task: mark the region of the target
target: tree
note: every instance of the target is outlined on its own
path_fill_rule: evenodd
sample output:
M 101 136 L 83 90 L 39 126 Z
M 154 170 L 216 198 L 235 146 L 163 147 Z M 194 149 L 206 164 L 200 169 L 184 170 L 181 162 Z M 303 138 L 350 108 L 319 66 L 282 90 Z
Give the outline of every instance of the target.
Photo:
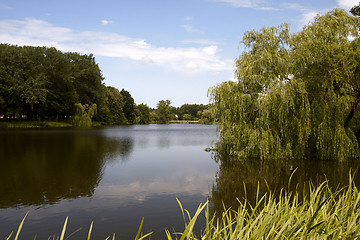
M 53 119 L 60 120 L 72 118 L 75 125 L 80 121 L 84 122 L 82 118 L 90 112 L 97 115 L 90 117 L 107 124 L 125 124 L 134 122 L 135 115 L 134 111 L 135 103 L 129 92 L 122 90 L 123 95 L 116 89 L 111 87 L 106 88 L 103 83 L 103 78 L 99 67 L 92 54 L 88 55 L 82 55 L 78 53 L 63 53 L 54 48 L 26 46 L 22 47 L 5 44 L 0 44 L 0 114 L 7 118 L 20 118 L 24 117 L 30 120 Z M 92 109 L 95 107 L 99 109 Z
M 123 89 L 120 92 L 123 97 L 124 105 L 123 109 L 125 117 L 127 120 L 129 124 L 130 124 L 134 123 L 135 117 L 135 104 L 134 100 L 129 92 Z
M 123 110 L 124 106 L 124 102 L 123 97 L 119 90 L 113 87 L 106 87 L 106 92 L 105 101 L 103 107 L 100 108 L 100 111 L 98 115 L 99 120 L 104 123 L 108 125 L 115 125 L 126 124 L 127 121 L 124 115 L 124 111 Z
M 103 79 L 101 72 L 92 55 L 81 55 L 77 53 L 63 53 L 53 48 L 24 46 L 23 47 L 0 44 L 0 112 L 5 115 L 26 116 L 27 119 L 65 119 L 76 113 L 74 103 L 102 106 L 105 97 Z
M 359 16 L 360 18 L 360 1 L 359 4 L 351 8 L 350 12 L 355 16 Z
M 193 120 L 197 118 L 197 114 L 199 111 L 203 111 L 204 110 L 208 107 L 202 104 L 183 104 L 178 110 L 177 112 L 179 117 L 179 119 L 183 119 L 186 120 L 183 115 L 187 114 L 191 116 Z
M 97 108 L 96 104 L 89 105 L 87 104 L 83 105 L 80 103 L 76 103 L 75 106 L 75 114 L 73 117 L 72 122 L 73 126 L 82 127 L 91 127 L 92 125 L 92 119 L 95 114 L 96 114 Z
M 57 120 L 73 114 L 73 110 L 75 103 L 79 103 L 77 91 L 73 83 L 72 72 L 69 58 L 61 52 L 54 48 L 46 48 L 43 54 L 42 64 L 44 68 L 44 74 L 47 80 L 46 88 L 50 91 L 45 103 L 44 109 L 46 109 L 46 115 Z
M 88 55 L 81 55 L 78 53 L 66 53 L 66 56 L 70 59 L 71 72 L 74 86 L 78 95 L 78 99 L 81 104 L 97 104 L 98 107 L 101 107 L 105 99 L 105 88 L 103 84 L 103 77 L 101 73 L 100 69 L 94 58 L 92 54 Z
M 301 32 L 291 35 L 287 24 L 283 24 L 278 27 L 264 28 L 258 31 L 253 30 L 245 33 L 242 42 L 246 49 L 236 61 L 236 72 L 237 82 L 225 82 L 211 89 L 211 97 L 219 124 L 218 127 L 221 140 L 218 148 L 228 153 L 247 158 L 255 157 L 260 158 L 293 158 L 298 159 L 314 157 L 321 159 L 333 159 L 342 160 L 354 157 L 359 157 L 359 146 L 356 136 L 359 132 L 359 125 L 354 118 L 360 98 L 360 47 L 358 27 L 360 19 L 348 14 L 343 10 L 336 9 L 322 16 L 317 16 L 313 23 L 304 27 Z
M 213 112 L 211 108 L 207 109 L 206 109 L 200 112 L 199 110 L 199 112 L 200 118 L 199 123 L 204 124 L 212 124 L 214 121 Z
M 151 118 L 150 109 L 146 104 L 141 104 L 137 105 L 135 109 L 136 109 L 136 118 L 135 123 L 140 124 L 149 124 L 151 122 Z
M 171 104 L 170 100 L 161 100 L 157 105 L 157 110 L 156 112 L 159 119 L 159 122 L 163 124 L 166 123 L 171 120 L 170 105 Z

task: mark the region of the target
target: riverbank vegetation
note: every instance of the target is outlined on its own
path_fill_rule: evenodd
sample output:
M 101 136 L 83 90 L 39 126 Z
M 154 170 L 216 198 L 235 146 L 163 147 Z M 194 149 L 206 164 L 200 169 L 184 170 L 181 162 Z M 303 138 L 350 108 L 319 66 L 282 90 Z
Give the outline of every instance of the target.
M 271 193 L 261 196 L 259 192 L 257 194 L 257 202 L 253 205 L 246 201 L 241 201 L 238 209 L 226 209 L 220 216 L 216 217 L 210 211 L 209 203 L 201 204 L 192 216 L 187 210 L 183 209 L 182 205 L 179 200 L 178 202 L 185 221 L 184 231 L 176 232 L 165 230 L 167 240 L 178 239 L 251 239 L 356 239 L 360 237 L 360 227 L 359 223 L 360 215 L 360 192 L 354 184 L 350 175 L 348 187 L 340 189 L 331 189 L 326 181 L 316 187 L 310 183 L 307 188 L 299 189 L 305 193 L 300 197 L 298 193 L 282 191 L 277 195 Z M 60 234 L 60 240 L 75 237 L 77 232 L 66 234 L 67 218 Z M 137 235 L 134 234 L 135 239 L 151 239 L 151 233 L 144 235 L 141 234 L 144 218 L 141 222 Z M 195 232 L 194 227 L 201 216 L 205 216 L 205 225 L 200 232 Z M 16 239 L 20 239 L 21 231 L 25 218 L 24 218 L 20 225 L 14 238 L 10 235 L 7 240 Z M 92 222 L 86 239 L 91 239 L 92 227 Z M 105 239 L 116 239 L 115 234 Z
M 172 107 L 169 100 L 160 100 L 157 109 L 152 110 L 145 104 L 136 105 L 134 100 L 130 93 L 124 89 L 120 91 L 112 86 L 105 86 L 101 71 L 92 54 L 64 53 L 54 48 L 25 46 L 21 47 L 5 44 L 0 44 L 0 121 L 5 122 L 2 126 L 15 126 L 22 127 L 24 123 L 18 124 L 19 120 L 28 121 L 37 121 L 39 126 L 47 124 L 41 122 L 59 122 L 70 123 L 74 126 L 90 127 L 94 121 L 105 125 L 143 124 L 156 123 L 166 123 L 170 120 L 197 120 L 204 119 L 203 123 L 211 123 L 208 112 L 203 113 L 209 106 L 193 104 L 185 104 L 179 108 Z M 30 123 L 25 125 L 30 126 L 34 124 Z
M 151 122 L 156 123 L 161 123 L 176 122 L 180 123 L 183 122 L 187 122 L 203 124 L 214 124 L 215 120 L 212 107 L 210 104 L 206 105 L 200 104 L 184 104 L 180 107 L 176 108 L 176 107 L 171 106 L 171 102 L 168 100 L 161 100 L 157 105 L 157 109 L 151 109 Z
M 0 121 L 0 129 L 4 129 L 21 128 L 62 128 L 71 127 L 73 126 L 70 122 L 66 122 L 46 121 L 23 121 L 16 120 L 12 121 Z
M 226 153 L 244 158 L 260 158 L 264 159 L 283 158 L 297 159 L 310 158 L 342 161 L 351 158 L 359 158 L 360 122 L 359 108 L 360 96 L 360 40 L 359 36 L 360 18 L 349 14 L 344 10 L 335 9 L 324 15 L 319 15 L 299 33 L 290 33 L 288 24 L 283 24 L 277 27 L 266 27 L 257 31 L 253 30 L 246 32 L 241 42 L 245 50 L 236 61 L 236 69 L 235 73 L 237 81 L 229 81 L 220 84 L 211 89 L 211 96 L 216 116 L 221 140 L 218 149 Z

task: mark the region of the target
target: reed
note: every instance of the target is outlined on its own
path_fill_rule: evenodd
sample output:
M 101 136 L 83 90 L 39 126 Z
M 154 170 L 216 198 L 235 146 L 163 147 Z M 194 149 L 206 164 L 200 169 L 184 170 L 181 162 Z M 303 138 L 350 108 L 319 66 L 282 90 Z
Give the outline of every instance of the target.
M 301 198 L 297 192 L 292 193 L 283 191 L 276 196 L 270 193 L 258 198 L 256 204 L 252 205 L 245 201 L 240 203 L 239 209 L 226 209 L 220 216 L 210 213 L 209 203 L 200 204 L 193 216 L 184 208 L 179 200 L 177 200 L 184 218 L 185 226 L 183 232 L 171 232 L 167 229 L 165 233 L 168 240 L 178 239 L 181 240 L 188 239 L 192 240 L 235 239 L 360 239 L 360 195 L 359 191 L 353 182 L 352 176 L 349 174 L 349 185 L 344 188 L 334 190 L 330 189 L 327 180 L 318 186 L 309 183 L 308 188 L 304 190 Z M 205 225 L 200 233 L 194 233 L 194 227 L 197 221 L 200 216 L 205 217 Z M 143 235 L 141 233 L 144 219 L 142 219 L 139 229 L 135 237 L 136 240 L 147 239 L 151 239 L 151 233 Z M 67 221 L 66 219 L 60 238 L 55 239 L 64 240 Z M 17 240 L 25 219 L 25 217 L 20 225 L 15 238 Z M 90 240 L 92 227 L 91 224 L 87 239 Z M 115 234 L 105 239 L 115 239 Z M 7 239 L 11 239 L 12 233 Z
M 260 197 L 254 207 L 247 202 L 240 202 L 240 207 L 236 210 L 227 209 L 220 217 L 210 217 L 208 206 L 205 211 L 206 224 L 204 229 L 199 235 L 185 233 L 178 233 L 180 239 L 186 234 L 186 239 L 297 239 L 360 239 L 360 194 L 350 175 L 349 178 L 349 185 L 345 188 L 334 190 L 330 189 L 326 181 L 316 187 L 309 183 L 308 192 L 301 197 L 296 193 L 290 193 L 282 192 L 277 196 L 270 194 Z M 195 222 L 198 215 L 196 213 L 187 224 L 186 229 Z M 171 239 L 168 234 L 168 239 Z

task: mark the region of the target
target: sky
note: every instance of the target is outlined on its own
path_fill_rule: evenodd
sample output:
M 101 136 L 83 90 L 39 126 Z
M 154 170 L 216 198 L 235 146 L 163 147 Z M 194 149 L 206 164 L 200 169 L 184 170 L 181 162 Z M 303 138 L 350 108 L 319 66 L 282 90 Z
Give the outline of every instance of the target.
M 241 40 L 245 32 L 253 29 L 257 30 L 263 27 L 277 26 L 284 22 L 289 23 L 292 32 L 298 32 L 318 14 L 323 14 L 337 7 L 347 10 L 359 4 L 359 0 L 225 0 L 60 0 L 0 0 L 0 42 L 15 45 L 43 46 L 54 47 L 64 52 L 78 52 L 82 54 L 93 54 L 102 72 L 105 85 L 129 91 L 137 104 L 144 103 L 154 108 L 160 100 L 170 100 L 172 106 L 179 107 L 183 104 L 209 104 L 209 99 L 207 95 L 208 89 L 222 82 L 234 79 L 234 61 L 242 52 Z

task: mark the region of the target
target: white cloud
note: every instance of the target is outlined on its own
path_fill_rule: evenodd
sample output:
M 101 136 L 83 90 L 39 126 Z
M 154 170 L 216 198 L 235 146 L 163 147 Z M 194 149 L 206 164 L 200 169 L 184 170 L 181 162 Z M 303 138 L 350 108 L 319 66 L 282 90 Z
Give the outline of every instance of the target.
M 313 21 L 314 19 L 319 13 L 315 11 L 310 11 L 305 13 L 304 14 L 303 12 L 302 17 L 300 21 L 301 25 L 306 25 Z
M 33 45 L 37 46 L 41 45 L 52 46 L 58 42 L 65 42 L 71 40 L 71 30 L 66 28 L 55 27 L 48 23 L 40 20 L 32 19 L 26 19 L 23 21 L 12 20 L 6 21 L 0 21 L 0 42 L 21 45 Z
M 354 6 L 359 4 L 359 0 L 337 0 L 337 3 L 339 7 L 345 9 L 345 10 L 349 10 Z
M 212 55 L 216 54 L 217 50 L 217 46 L 209 46 L 204 48 L 203 49 L 204 53 L 209 54 L 207 55 Z
M 133 38 L 114 33 L 85 31 L 81 32 L 72 30 L 68 28 L 58 27 L 41 20 L 32 19 L 27 19 L 20 21 L 5 20 L 0 21 L 0 42 L 19 45 L 44 46 L 52 46 L 62 51 L 69 51 L 85 53 L 93 53 L 94 55 L 128 59 L 137 63 L 152 64 L 181 71 L 187 71 L 191 73 L 195 71 L 227 71 L 233 69 L 233 60 L 224 58 L 219 55 L 217 46 L 213 45 L 202 47 L 186 47 L 188 48 L 173 47 L 167 48 L 154 46 L 143 39 Z
M 280 6 L 286 9 L 296 10 L 299 11 L 303 11 L 301 12 L 307 11 L 305 12 L 309 11 L 309 9 L 298 3 L 292 3 L 284 2 L 286 3 L 281 3 Z
M 113 23 L 113 21 L 109 20 L 103 20 L 100 22 L 104 25 L 107 25 Z
M 187 18 L 186 16 L 184 20 L 187 21 L 191 21 L 193 18 L 189 16 L 187 16 Z
M 277 10 L 277 9 L 272 7 L 266 6 L 265 5 L 267 2 L 263 0 L 212 0 L 215 2 L 221 2 L 229 4 L 231 7 L 238 8 L 253 8 L 259 10 Z
M 258 7 L 260 3 L 264 2 L 260 0 L 227 0 L 213 0 L 216 2 L 222 2 L 230 4 L 232 7 L 236 7 L 253 8 Z
M 317 15 L 327 11 L 328 10 L 324 9 L 320 11 L 315 11 L 302 5 L 298 3 L 293 3 L 285 2 L 280 4 L 280 6 L 285 10 L 292 10 L 297 11 L 301 13 L 300 18 L 298 18 L 298 20 L 300 27 L 301 27 L 308 24 L 314 20 L 314 19 Z
M 203 34 L 203 32 L 190 25 L 181 25 L 182 28 L 186 31 L 190 33 L 194 33 Z
M 208 45 L 219 45 L 219 42 L 210 40 L 202 39 L 196 39 L 194 40 L 185 40 L 181 41 L 181 43 L 186 44 L 193 44 Z

